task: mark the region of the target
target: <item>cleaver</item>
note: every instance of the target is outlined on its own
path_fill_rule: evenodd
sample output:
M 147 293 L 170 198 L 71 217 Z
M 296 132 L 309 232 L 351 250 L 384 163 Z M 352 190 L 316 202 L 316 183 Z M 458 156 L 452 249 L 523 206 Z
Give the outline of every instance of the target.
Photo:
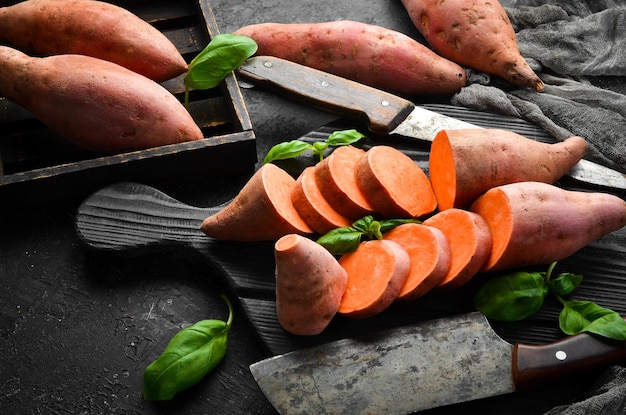
M 337 76 L 279 58 L 267 56 L 258 56 L 251 58 L 238 68 L 238 73 L 255 84 L 269 87 L 292 98 L 311 104 L 320 109 L 348 117 L 364 119 L 370 131 L 380 134 L 399 135 L 420 140 L 432 141 L 438 131 L 448 129 L 482 128 L 476 125 L 417 106 L 405 99 L 383 91 Z M 596 163 L 583 159 L 569 171 L 567 175 L 578 181 L 595 185 L 620 189 L 626 189 L 626 175 L 622 173 Z
M 250 370 L 264 394 L 280 414 L 370 414 L 401 415 L 452 404 L 515 392 L 592 369 L 617 363 L 626 360 L 626 343 L 605 341 L 588 334 L 570 336 L 556 342 L 543 345 L 510 344 L 498 336 L 482 314 L 474 312 L 429 321 L 379 332 L 363 337 L 346 339 L 269 358 L 251 365 Z

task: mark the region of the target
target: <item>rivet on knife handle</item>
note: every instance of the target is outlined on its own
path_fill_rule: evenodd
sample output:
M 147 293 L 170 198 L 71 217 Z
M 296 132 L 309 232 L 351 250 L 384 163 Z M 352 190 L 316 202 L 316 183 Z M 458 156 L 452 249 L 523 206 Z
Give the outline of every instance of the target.
M 388 133 L 395 129 L 411 112 L 415 106 L 412 102 L 388 93 L 365 86 L 359 83 L 324 72 L 310 68 L 306 68 L 306 75 L 296 66 L 279 58 L 267 56 L 257 56 L 250 59 L 238 68 L 239 74 L 252 80 L 258 85 L 264 85 L 289 96 L 293 99 L 300 99 L 320 109 L 354 118 L 355 116 L 366 117 L 370 129 L 375 132 L 382 133 Z M 375 99 L 371 99 L 374 90 L 376 94 Z

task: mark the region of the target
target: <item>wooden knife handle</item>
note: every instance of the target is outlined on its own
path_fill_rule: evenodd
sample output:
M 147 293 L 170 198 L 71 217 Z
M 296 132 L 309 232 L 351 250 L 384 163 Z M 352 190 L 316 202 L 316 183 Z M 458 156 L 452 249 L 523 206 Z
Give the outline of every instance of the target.
M 519 344 L 515 345 L 513 366 L 514 382 L 517 390 L 524 390 L 540 384 L 564 378 L 568 376 L 583 373 L 587 370 L 596 369 L 626 361 L 626 343 L 602 338 L 584 333 L 564 338 L 566 339 L 544 345 L 529 345 Z
M 77 210 L 76 221 L 76 228 L 79 238 L 88 246 L 98 250 L 125 253 L 140 251 L 158 251 L 167 247 L 200 244 L 205 243 L 208 239 L 200 229 L 200 225 L 203 219 L 218 211 L 221 207 L 200 208 L 187 205 L 151 187 L 137 183 L 123 182 L 103 188 L 86 198 Z
M 248 59 L 238 70 L 239 74 L 251 80 L 256 84 L 268 87 L 295 100 L 301 100 L 322 110 L 353 118 L 365 118 L 368 126 L 374 132 L 387 134 L 395 129 L 408 115 L 415 106 L 412 102 L 394 95 L 347 79 L 279 58 L 266 56 L 259 56 Z

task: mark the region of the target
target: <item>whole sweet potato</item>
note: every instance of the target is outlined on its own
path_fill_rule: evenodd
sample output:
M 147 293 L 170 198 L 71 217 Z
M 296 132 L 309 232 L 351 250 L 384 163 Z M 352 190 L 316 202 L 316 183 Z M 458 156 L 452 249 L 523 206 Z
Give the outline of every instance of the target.
M 31 55 L 81 54 L 99 58 L 119 64 L 158 82 L 162 82 L 187 71 L 187 63 L 177 49 L 165 35 L 148 23 L 124 8 L 105 2 L 93 0 L 28 0 L 9 6 L 0 8 L 0 41 Z
M 531 88 L 541 92 L 544 88 L 544 84 L 519 53 L 515 33 L 506 12 L 497 0 L 401 0 L 415 26 L 437 53 L 461 65 L 498 76 L 515 85 Z
M 156 82 L 114 63 L 82 55 L 58 55 L 41 58 L 32 57 L 12 48 L 0 45 L 0 94 L 29 111 L 54 132 L 85 149 L 105 153 L 117 153 L 201 139 L 203 134 L 185 107 L 168 91 Z
M 462 67 L 436 54 L 424 45 L 404 34 L 379 26 L 352 21 L 334 21 L 308 24 L 300 23 L 287 24 L 275 23 L 267 23 L 245 26 L 234 33 L 251 37 L 258 45 L 257 55 L 274 56 L 327 72 L 403 96 L 432 95 L 450 95 L 456 92 L 466 84 L 466 73 Z

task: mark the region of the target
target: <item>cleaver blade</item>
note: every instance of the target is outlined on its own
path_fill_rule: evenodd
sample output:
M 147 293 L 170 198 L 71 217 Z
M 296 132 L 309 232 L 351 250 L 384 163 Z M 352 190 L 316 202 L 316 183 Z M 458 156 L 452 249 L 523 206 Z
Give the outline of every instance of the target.
M 347 117 L 364 119 L 368 127 L 372 132 L 380 134 L 399 135 L 424 141 L 432 141 L 439 130 L 481 128 L 479 126 L 420 107 L 405 99 L 375 88 L 302 65 L 279 58 L 268 56 L 257 56 L 249 59 L 238 68 L 238 74 L 257 85 L 265 85 L 296 100 L 302 101 L 323 110 Z M 626 175 L 620 172 L 587 160 L 582 160 L 568 172 L 568 176 L 585 183 L 619 189 L 626 189 Z
M 264 394 L 280 414 L 380 414 L 395 415 L 408 414 L 436 407 L 510 393 L 569 376 L 582 371 L 616 363 L 626 359 L 626 348 L 624 342 L 612 343 L 587 334 L 571 336 L 550 344 L 538 345 L 511 344 L 499 337 L 482 314 L 475 312 L 418 323 L 374 333 L 364 337 L 346 339 L 269 358 L 251 365 L 250 370 Z

